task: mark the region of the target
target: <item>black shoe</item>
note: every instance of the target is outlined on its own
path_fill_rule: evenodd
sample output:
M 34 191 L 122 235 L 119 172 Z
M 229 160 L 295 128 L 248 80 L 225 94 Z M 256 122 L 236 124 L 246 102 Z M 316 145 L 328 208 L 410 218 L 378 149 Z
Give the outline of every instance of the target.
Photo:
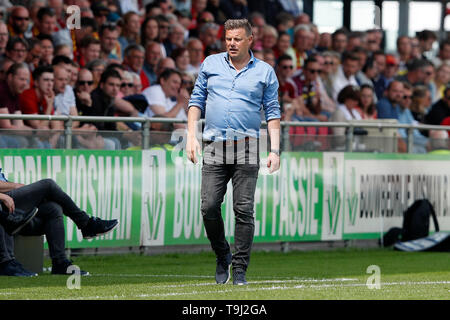
M 233 285 L 246 285 L 248 284 L 245 278 L 245 272 L 243 271 L 237 270 L 233 270 Z
M 68 270 L 69 267 L 73 266 L 73 264 L 71 260 L 66 259 L 56 263 L 52 263 L 52 267 L 51 274 L 56 275 L 70 275 L 74 274 L 74 270 Z M 90 275 L 89 272 L 85 271 L 81 270 L 79 271 L 81 276 L 86 276 Z
M 33 272 L 31 272 L 25 269 L 21 263 L 16 260 L 12 260 L 12 262 L 17 268 L 18 269 L 22 271 L 22 273 L 30 277 L 34 277 L 39 275 L 38 274 Z
M 17 233 L 35 216 L 38 211 L 37 206 L 30 211 L 26 212 L 20 209 L 16 209 L 13 213 L 8 213 L 1 219 L 1 223 L 6 232 L 11 236 Z
M 216 264 L 217 262 L 216 268 L 216 272 L 215 277 L 217 285 L 218 284 L 226 284 L 228 281 L 230 277 L 230 268 L 232 260 L 232 256 L 229 252 L 225 257 L 221 257 L 216 259 Z
M 117 219 L 111 220 L 103 220 L 99 218 L 94 217 L 90 217 L 88 223 L 85 227 L 81 229 L 82 233 L 84 239 L 90 239 L 95 237 L 101 235 L 105 234 L 111 231 L 118 226 L 119 222 Z
M 29 273 L 25 273 L 19 268 L 18 268 L 14 261 L 16 260 L 9 260 L 11 261 L 4 262 L 0 264 L 0 276 L 9 276 L 26 277 L 30 277 Z

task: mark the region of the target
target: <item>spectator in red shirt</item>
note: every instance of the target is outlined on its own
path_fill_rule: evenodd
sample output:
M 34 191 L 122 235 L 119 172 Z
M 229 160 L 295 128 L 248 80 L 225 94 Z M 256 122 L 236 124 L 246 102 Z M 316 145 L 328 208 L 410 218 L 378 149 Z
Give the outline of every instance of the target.
M 53 68 L 49 66 L 40 66 L 33 71 L 34 86 L 22 92 L 19 97 L 19 101 L 21 108 L 22 114 L 33 114 L 50 115 L 54 114 L 54 90 L 53 92 L 54 79 Z M 46 130 L 53 129 L 54 125 L 50 122 L 46 120 L 27 120 L 26 123 L 35 129 L 42 129 Z

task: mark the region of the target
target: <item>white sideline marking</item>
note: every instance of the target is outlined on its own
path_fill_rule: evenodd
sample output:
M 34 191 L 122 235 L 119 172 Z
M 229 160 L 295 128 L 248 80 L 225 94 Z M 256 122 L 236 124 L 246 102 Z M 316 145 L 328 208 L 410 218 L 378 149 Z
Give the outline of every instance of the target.
M 318 289 L 334 287 L 338 288 L 341 287 L 366 287 L 366 283 L 359 283 L 355 284 L 338 284 L 306 285 L 284 286 L 276 286 L 252 288 L 251 287 L 243 288 L 241 287 L 237 290 L 233 287 L 224 290 L 180 292 L 178 293 L 174 292 L 166 293 L 149 294 L 129 295 L 124 295 L 84 297 L 73 297 L 69 300 L 78 299 L 107 299 L 130 298 L 140 298 L 163 297 L 178 296 L 198 294 L 215 294 L 220 293 L 241 292 L 264 291 L 281 290 L 304 289 L 312 288 L 313 289 Z M 398 285 L 402 286 L 407 285 L 423 285 L 450 284 L 450 281 L 429 281 L 427 282 L 403 282 L 381 283 L 381 286 L 391 286 Z M 249 285 L 251 285 L 256 283 L 250 280 Z M 150 286 L 149 290 L 154 288 L 157 286 Z M 213 284 L 215 286 L 219 285 Z

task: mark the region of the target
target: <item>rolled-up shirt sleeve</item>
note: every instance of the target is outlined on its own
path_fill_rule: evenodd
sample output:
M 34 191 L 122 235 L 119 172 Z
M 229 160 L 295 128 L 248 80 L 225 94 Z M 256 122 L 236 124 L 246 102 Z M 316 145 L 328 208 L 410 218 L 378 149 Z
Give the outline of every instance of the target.
M 188 104 L 189 108 L 195 106 L 201 109 L 203 115 L 204 114 L 206 105 L 207 93 L 207 85 L 208 81 L 207 72 L 207 59 L 205 59 L 200 68 L 197 79 Z
M 263 107 L 265 115 L 266 121 L 272 120 L 273 119 L 277 119 L 281 118 L 280 105 L 279 106 L 278 92 L 279 84 L 275 73 L 272 69 L 267 75 L 266 86 L 264 90 L 263 101 Z

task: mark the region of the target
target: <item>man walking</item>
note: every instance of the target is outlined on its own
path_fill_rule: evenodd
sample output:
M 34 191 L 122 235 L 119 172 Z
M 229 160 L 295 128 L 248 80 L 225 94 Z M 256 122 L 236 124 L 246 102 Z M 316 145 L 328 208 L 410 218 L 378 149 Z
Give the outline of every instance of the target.
M 223 284 L 229 280 L 231 264 L 233 271 L 233 285 L 247 285 L 245 276 L 249 262 L 254 233 L 254 197 L 259 168 L 259 157 L 258 142 L 262 107 L 268 124 L 271 146 L 267 164 L 271 173 L 279 169 L 280 119 L 280 108 L 278 100 L 278 81 L 273 68 L 266 63 L 255 58 L 250 50 L 253 40 L 251 24 L 245 19 L 225 21 L 225 36 L 227 52 L 212 55 L 207 57 L 202 65 L 189 103 L 187 140 L 186 149 L 188 159 L 197 164 L 197 154 L 200 150 L 200 145 L 195 135 L 197 122 L 202 114 L 205 114 L 206 124 L 203 134 L 204 146 L 204 155 L 202 171 L 201 202 L 201 210 L 207 235 L 216 256 L 216 283 Z M 230 246 L 226 240 L 223 220 L 221 214 L 221 206 L 229 179 L 233 184 L 233 207 L 235 215 L 235 254 L 231 254 Z

